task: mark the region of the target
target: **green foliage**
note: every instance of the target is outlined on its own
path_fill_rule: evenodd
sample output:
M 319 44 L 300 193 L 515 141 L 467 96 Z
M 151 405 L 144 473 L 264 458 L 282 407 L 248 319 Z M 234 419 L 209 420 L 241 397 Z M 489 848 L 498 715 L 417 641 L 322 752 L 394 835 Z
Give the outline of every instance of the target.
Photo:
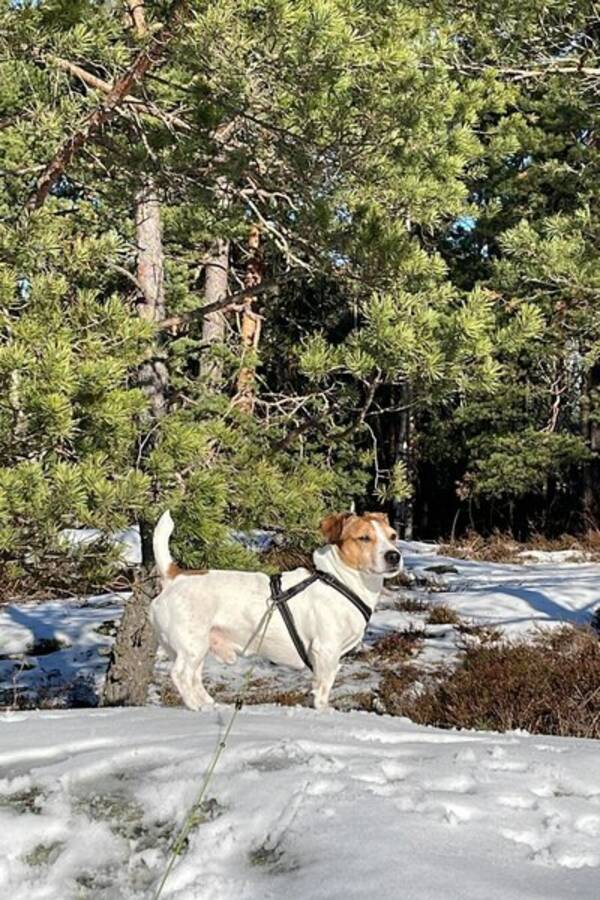
M 539 432 L 529 429 L 524 432 L 507 436 L 481 440 L 479 452 L 475 455 L 472 464 L 473 468 L 465 477 L 463 489 L 474 496 L 480 497 L 517 498 L 525 495 L 538 493 L 544 490 L 550 477 L 563 477 L 568 484 L 569 467 L 576 466 L 589 456 L 589 452 L 580 437 L 573 435 Z
M 61 527 L 87 525 L 109 532 L 171 506 L 178 520 L 176 549 L 184 563 L 256 567 L 256 559 L 231 539 L 232 529 L 279 527 L 291 542 L 309 547 L 321 514 L 369 494 L 372 503 L 398 503 L 450 484 L 451 495 L 504 504 L 539 493 L 550 478 L 566 496 L 590 464 L 591 424 L 600 420 L 597 385 L 592 384 L 600 354 L 597 112 L 593 77 L 585 72 L 598 49 L 594 21 L 586 4 L 573 0 L 548 3 L 413 4 L 404 0 L 299 0 L 192 0 L 188 18 L 156 71 L 133 89 L 143 95 L 145 108 L 123 104 L 117 116 L 77 152 L 40 211 L 25 215 L 22 209 L 42 169 L 104 96 L 68 69 L 70 62 L 111 83 L 139 53 L 140 40 L 124 23 L 122 5 L 85 0 L 0 5 L 0 153 L 4 178 L 0 206 L 0 554 L 21 561 L 34 548 L 40 560 L 58 546 Z M 232 293 L 245 282 L 249 223 L 260 224 L 265 279 L 278 287 L 253 303 L 263 322 L 260 343 L 244 359 L 257 386 L 253 414 L 241 413 L 233 401 L 240 360 L 237 314 L 228 312 L 224 339 L 208 348 L 197 311 L 204 304 L 204 262 L 219 238 L 229 240 Z M 134 196 L 149 176 L 161 197 L 167 315 L 190 318 L 180 330 L 154 330 L 136 314 Z M 142 363 L 159 359 L 168 369 L 167 414 L 152 424 L 137 374 Z M 168 12 L 168 3 L 145 5 L 151 33 Z M 208 359 L 219 362 L 222 377 L 215 389 L 202 374 Z M 435 466 L 436 478 L 418 480 L 422 466 Z

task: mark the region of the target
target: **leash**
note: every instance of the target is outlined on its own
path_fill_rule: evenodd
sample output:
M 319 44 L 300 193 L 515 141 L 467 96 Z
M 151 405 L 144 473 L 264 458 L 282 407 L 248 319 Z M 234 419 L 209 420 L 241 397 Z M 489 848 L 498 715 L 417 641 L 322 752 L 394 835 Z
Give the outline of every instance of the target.
M 153 900 L 159 900 L 176 859 L 183 851 L 187 837 L 196 823 L 196 815 L 204 800 L 209 785 L 220 758 L 226 747 L 228 739 L 238 714 L 242 707 L 245 696 L 250 686 L 250 681 L 256 665 L 256 662 L 250 666 L 245 675 L 232 712 L 222 737 L 218 741 L 211 760 L 206 772 L 200 789 L 171 847 L 169 859 L 163 875 L 153 896 Z M 260 632 L 260 638 L 255 653 L 258 654 L 262 646 L 269 623 L 276 608 L 272 598 L 268 603 L 267 609 L 261 618 L 256 628 L 245 645 L 240 655 L 244 656 L 255 638 Z

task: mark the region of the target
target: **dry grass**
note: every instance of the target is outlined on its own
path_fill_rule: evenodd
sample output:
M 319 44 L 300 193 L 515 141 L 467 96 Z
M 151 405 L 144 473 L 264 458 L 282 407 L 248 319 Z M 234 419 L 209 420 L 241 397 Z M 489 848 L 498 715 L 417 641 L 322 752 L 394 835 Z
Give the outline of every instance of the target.
M 65 709 L 97 707 L 100 701 L 97 691 L 94 676 L 81 674 L 67 681 L 54 681 L 48 678 L 44 678 L 33 688 L 23 688 L 7 683 L 0 687 L 0 711 L 40 709 Z
M 418 652 L 422 645 L 423 641 L 426 636 L 426 632 L 422 629 L 410 628 L 403 631 L 390 633 L 374 642 L 370 651 L 369 658 L 377 657 L 384 660 L 391 660 L 400 661 L 409 658 Z
M 307 705 L 310 698 L 308 691 L 278 689 L 270 682 L 264 679 L 257 678 L 252 681 L 244 699 L 244 705 L 275 704 L 283 706 L 302 706 Z M 223 684 L 207 684 L 207 689 L 218 703 L 233 704 L 238 698 L 238 690 Z M 180 707 L 184 705 L 181 697 L 168 677 L 163 683 L 160 690 L 160 700 L 162 706 Z
M 527 551 L 540 551 L 547 552 L 574 551 L 591 560 L 600 561 L 600 529 L 591 529 L 579 536 L 565 534 L 552 539 L 536 533 L 527 543 L 520 543 L 509 533 L 494 532 L 491 536 L 483 537 L 472 530 L 458 540 L 448 542 L 440 546 L 440 552 L 444 555 L 462 559 L 509 563 L 523 563 L 528 561 L 521 554 Z
M 419 597 L 405 596 L 400 599 L 396 599 L 394 603 L 395 608 L 400 612 L 417 613 L 424 613 L 429 611 L 431 607 L 431 603 Z

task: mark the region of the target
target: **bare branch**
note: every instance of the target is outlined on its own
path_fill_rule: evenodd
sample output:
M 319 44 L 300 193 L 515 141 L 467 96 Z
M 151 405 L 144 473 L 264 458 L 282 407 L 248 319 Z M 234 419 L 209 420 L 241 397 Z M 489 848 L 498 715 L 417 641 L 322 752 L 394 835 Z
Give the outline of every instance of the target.
M 234 308 L 248 298 L 274 290 L 280 285 L 280 281 L 270 280 L 253 287 L 246 288 L 234 294 L 223 297 L 219 300 L 183 314 L 167 318 L 157 323 L 158 330 L 168 330 L 188 323 L 196 319 L 200 319 L 209 313 L 218 310 L 224 310 Z
M 89 87 L 107 95 L 111 93 L 114 87 L 113 83 L 103 80 L 80 66 L 66 59 L 52 55 L 40 59 L 50 62 L 60 69 L 78 78 Z M 160 119 L 170 126 L 175 126 L 183 130 L 190 131 L 192 126 L 175 114 L 164 111 L 132 95 L 128 95 L 123 98 L 123 103 L 132 106 L 140 113 Z

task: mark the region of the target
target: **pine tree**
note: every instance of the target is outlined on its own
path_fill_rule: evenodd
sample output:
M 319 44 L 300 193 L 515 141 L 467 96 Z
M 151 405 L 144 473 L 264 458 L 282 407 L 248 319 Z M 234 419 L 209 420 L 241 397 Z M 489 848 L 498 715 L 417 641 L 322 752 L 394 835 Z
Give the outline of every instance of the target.
M 599 354 L 597 236 L 594 212 L 598 204 L 596 120 L 598 33 L 597 16 L 588 3 L 570 0 L 540 9 L 538 4 L 520 4 L 518 15 L 507 17 L 507 3 L 478 4 L 456 16 L 455 27 L 465 36 L 455 64 L 467 82 L 476 74 L 494 86 L 487 112 L 483 104 L 481 137 L 484 151 L 470 178 L 473 209 L 471 218 L 454 229 L 442 247 L 455 281 L 467 288 L 476 283 L 485 283 L 496 299 L 499 334 L 498 359 L 505 373 L 495 398 L 482 395 L 458 408 L 445 429 L 447 441 L 464 448 L 464 463 L 453 474 L 461 483 L 460 496 L 489 509 L 490 501 L 509 512 L 503 522 L 521 529 L 593 526 L 598 514 L 598 358 Z M 531 339 L 523 343 L 519 321 L 529 322 Z M 432 445 L 440 445 L 438 428 L 432 433 Z M 578 495 L 583 499 L 579 510 L 573 498 Z

